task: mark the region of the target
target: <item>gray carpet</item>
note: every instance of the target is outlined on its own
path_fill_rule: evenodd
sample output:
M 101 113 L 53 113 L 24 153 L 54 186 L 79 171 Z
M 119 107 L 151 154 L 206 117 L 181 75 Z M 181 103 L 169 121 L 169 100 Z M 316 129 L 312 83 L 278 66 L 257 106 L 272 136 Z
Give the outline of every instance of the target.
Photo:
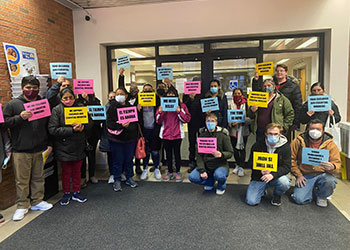
M 73 201 L 67 206 L 56 205 L 52 210 L 44 213 L 11 236 L 0 245 L 0 249 L 159 249 L 163 250 L 172 249 L 331 249 L 349 249 L 350 243 L 350 224 L 336 208 L 331 205 L 326 209 L 318 207 L 314 204 L 299 206 L 291 202 L 284 195 L 281 207 L 270 206 L 270 199 L 263 199 L 261 205 L 254 207 L 249 207 L 243 201 L 247 186 L 235 185 L 228 185 L 227 190 L 224 196 L 218 196 L 213 192 L 204 193 L 202 186 L 191 184 L 141 182 L 138 188 L 134 189 L 123 186 L 123 191 L 118 193 L 114 192 L 111 186 L 102 182 L 97 185 L 91 185 L 83 191 L 89 200 L 82 204 Z

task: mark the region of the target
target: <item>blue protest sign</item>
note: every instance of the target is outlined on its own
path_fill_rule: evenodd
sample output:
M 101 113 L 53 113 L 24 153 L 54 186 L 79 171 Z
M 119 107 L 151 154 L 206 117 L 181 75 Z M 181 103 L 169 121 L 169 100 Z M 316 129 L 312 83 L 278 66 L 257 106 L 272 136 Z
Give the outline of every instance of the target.
M 329 160 L 329 151 L 324 149 L 318 149 L 302 147 L 302 164 L 305 164 L 315 166 L 320 166 L 320 163 L 323 162 L 328 162 Z
M 229 88 L 230 90 L 234 90 L 234 89 L 238 88 L 238 80 L 231 80 L 229 83 Z
M 161 100 L 161 106 L 164 112 L 165 111 L 176 111 L 176 110 L 178 106 L 178 98 L 176 97 L 162 97 Z
M 172 67 L 157 67 L 157 80 L 163 80 L 167 78 L 171 80 L 173 79 L 173 71 Z
M 127 55 L 123 56 L 117 57 L 117 69 L 119 70 L 121 68 L 129 68 L 130 66 L 130 59 L 129 55 Z
M 213 111 L 219 110 L 218 98 L 216 97 L 214 98 L 209 98 L 201 99 L 201 104 L 202 112 L 206 112 L 210 110 Z
M 240 123 L 244 123 L 245 121 L 245 109 L 235 109 L 231 110 L 227 110 L 227 115 L 229 124 L 230 123 L 236 122 Z
M 328 95 L 320 95 L 318 96 L 309 96 L 308 99 L 308 111 L 312 110 L 316 112 L 322 112 L 327 111 L 331 109 L 331 97 Z
M 55 63 L 50 63 L 50 69 L 51 77 L 52 79 L 56 79 L 60 76 L 63 76 L 69 79 L 72 79 L 72 65 L 71 63 L 57 62 Z
M 92 120 L 106 120 L 106 111 L 105 106 L 87 106 L 89 114 L 91 115 Z

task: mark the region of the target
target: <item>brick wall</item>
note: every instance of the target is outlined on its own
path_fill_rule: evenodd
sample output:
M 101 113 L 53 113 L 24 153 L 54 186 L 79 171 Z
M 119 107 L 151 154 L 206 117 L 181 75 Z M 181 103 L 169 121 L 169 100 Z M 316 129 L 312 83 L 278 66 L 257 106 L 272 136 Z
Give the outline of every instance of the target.
M 0 40 L 1 44 L 0 53 L 0 101 L 3 106 L 11 99 L 11 92 L 10 79 L 2 43 L 5 42 L 35 48 L 37 52 L 39 64 L 39 69 L 41 74 L 50 74 L 49 65 L 50 62 L 71 62 L 73 67 L 73 77 L 75 73 L 74 39 L 73 34 L 73 19 L 71 10 L 57 3 L 53 0 L 0 0 Z M 14 178 L 12 168 L 8 168 L 10 169 L 5 171 L 3 181 L 0 185 L 0 209 L 6 208 L 12 205 L 15 200 L 15 189 Z

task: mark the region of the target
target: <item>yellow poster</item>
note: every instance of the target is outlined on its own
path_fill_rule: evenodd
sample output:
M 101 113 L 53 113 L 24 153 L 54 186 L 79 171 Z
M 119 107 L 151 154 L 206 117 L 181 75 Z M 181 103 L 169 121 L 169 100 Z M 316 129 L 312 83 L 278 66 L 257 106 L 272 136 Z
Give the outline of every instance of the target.
M 248 100 L 248 106 L 254 106 L 267 108 L 269 99 L 269 93 L 266 92 L 252 91 L 249 93 Z
M 154 93 L 139 93 L 138 96 L 138 101 L 141 106 L 156 106 L 156 94 Z
M 268 75 L 273 75 L 274 73 L 273 65 L 273 61 L 269 61 L 271 62 L 267 62 L 257 63 L 256 66 L 256 70 L 259 76 Z
M 87 124 L 88 122 L 88 114 L 87 107 L 73 107 L 67 108 L 67 106 L 64 110 L 65 123 L 66 125 L 70 125 L 74 123 L 79 124 Z
M 274 153 L 254 152 L 253 153 L 253 169 L 256 170 L 268 170 L 272 172 L 277 172 L 278 158 L 278 154 Z

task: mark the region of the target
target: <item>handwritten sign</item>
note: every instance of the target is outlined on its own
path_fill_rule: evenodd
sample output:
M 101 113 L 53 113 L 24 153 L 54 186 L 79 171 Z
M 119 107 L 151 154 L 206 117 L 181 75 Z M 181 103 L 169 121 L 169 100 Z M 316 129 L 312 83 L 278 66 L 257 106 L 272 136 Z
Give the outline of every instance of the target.
M 77 94 L 81 94 L 85 92 L 87 94 L 94 94 L 94 84 L 92 79 L 74 79 L 73 82 L 74 93 Z
M 65 123 L 66 125 L 70 125 L 74 123 L 79 124 L 87 124 L 88 122 L 88 114 L 87 107 L 65 107 L 64 109 L 65 119 Z
M 43 99 L 41 100 L 35 101 L 23 104 L 24 107 L 26 111 L 31 111 L 32 113 L 32 117 L 27 120 L 30 121 L 37 120 L 39 119 L 50 116 L 51 114 L 50 107 L 47 99 Z
M 201 92 L 201 82 L 199 81 L 187 81 L 185 82 L 184 83 L 184 94 L 192 94 L 190 93 L 200 94 Z
M 320 166 L 320 163 L 323 162 L 328 162 L 329 160 L 329 151 L 324 149 L 318 149 L 302 147 L 302 164 L 305 164 L 315 166 Z
M 137 122 L 138 120 L 137 110 L 135 106 L 132 107 L 120 108 L 117 109 L 118 119 L 118 123 L 120 124 L 128 122 Z
M 2 106 L 0 102 L 0 123 L 4 123 L 4 119 L 3 115 Z
M 69 79 L 72 79 L 72 65 L 71 63 L 57 62 L 55 63 L 50 63 L 50 69 L 51 77 L 52 79 L 56 79 L 60 76 L 63 76 Z
M 278 154 L 274 153 L 257 152 L 253 152 L 253 169 L 256 170 L 268 170 L 272 172 L 277 172 L 278 160 Z
M 331 97 L 328 95 L 322 95 L 318 96 L 308 96 L 308 111 L 312 110 L 316 112 L 322 112 L 327 111 L 331 109 Z
M 216 97 L 214 98 L 209 98 L 201 99 L 201 104 L 202 112 L 206 112 L 210 110 L 213 111 L 219 110 L 218 98 Z
M 231 80 L 229 83 L 229 88 L 230 90 L 234 90 L 234 89 L 238 88 L 238 80 Z
M 173 71 L 172 67 L 157 67 L 157 79 L 159 80 L 163 80 L 167 78 L 171 80 L 173 79 Z
M 156 106 L 156 94 L 154 93 L 138 93 L 138 103 L 142 106 Z
M 266 108 L 268 107 L 269 95 L 270 94 L 266 92 L 252 91 L 249 93 L 248 100 L 248 105 L 250 106 L 254 106 Z
M 227 110 L 228 122 L 231 123 L 236 122 L 240 123 L 244 123 L 245 121 L 245 109 L 234 109 L 232 110 Z
M 106 120 L 106 110 L 105 106 L 91 105 L 92 106 L 87 106 L 88 110 L 89 114 L 90 113 L 92 120 Z
M 161 106 L 164 112 L 165 111 L 176 111 L 176 110 L 178 106 L 178 98 L 176 97 L 162 97 L 161 100 Z
M 202 137 L 198 137 L 197 140 L 197 145 L 198 153 L 202 153 L 209 154 L 214 152 L 217 151 L 217 138 L 214 137 L 213 139 L 212 137 L 206 138 Z
M 117 57 L 117 69 L 119 70 L 121 68 L 129 68 L 130 66 L 130 59 L 129 55 L 127 55 L 123 56 Z
M 273 75 L 274 73 L 273 65 L 273 61 L 268 61 L 270 62 L 266 62 L 258 63 L 256 65 L 256 70 L 259 76 L 268 75 Z

